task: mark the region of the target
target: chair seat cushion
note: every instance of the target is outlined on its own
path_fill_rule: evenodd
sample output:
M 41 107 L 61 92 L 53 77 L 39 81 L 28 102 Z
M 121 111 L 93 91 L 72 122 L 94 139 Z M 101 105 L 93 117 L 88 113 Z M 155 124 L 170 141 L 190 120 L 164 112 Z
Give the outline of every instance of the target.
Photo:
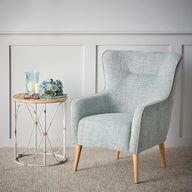
M 109 113 L 105 114 L 102 114 L 94 115 L 83 118 L 79 121 L 78 130 L 78 144 L 86 146 L 101 147 L 115 150 L 124 151 L 128 151 L 129 147 L 129 142 L 131 130 L 131 126 L 133 115 L 125 113 Z

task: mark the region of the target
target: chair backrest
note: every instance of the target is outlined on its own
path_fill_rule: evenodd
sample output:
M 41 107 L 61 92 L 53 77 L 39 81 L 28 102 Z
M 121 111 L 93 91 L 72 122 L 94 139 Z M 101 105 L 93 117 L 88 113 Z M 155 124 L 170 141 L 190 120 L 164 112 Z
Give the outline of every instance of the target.
M 109 94 L 110 99 L 112 108 L 111 111 L 116 112 L 121 112 L 134 113 L 136 107 L 142 104 L 158 99 L 166 99 L 170 95 L 172 88 L 176 69 L 181 57 L 181 55 L 173 53 L 154 52 L 132 51 L 128 51 L 116 50 L 114 51 L 108 51 L 104 52 L 103 57 L 103 66 L 105 77 L 105 81 L 106 85 L 105 89 Z

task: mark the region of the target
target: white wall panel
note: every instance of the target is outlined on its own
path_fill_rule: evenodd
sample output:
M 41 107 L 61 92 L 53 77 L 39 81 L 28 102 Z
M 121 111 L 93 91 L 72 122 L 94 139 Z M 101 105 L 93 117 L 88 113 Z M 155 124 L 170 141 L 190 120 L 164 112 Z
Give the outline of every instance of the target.
M 44 80 L 49 78 L 58 79 L 62 80 L 64 88 L 64 93 L 68 94 L 69 99 L 67 103 L 70 103 L 71 98 L 80 97 L 83 95 L 84 91 L 83 81 L 84 59 L 84 47 L 77 45 L 61 45 L 57 46 L 51 45 L 42 46 L 34 45 L 32 46 L 28 45 L 18 46 L 11 46 L 11 89 L 12 95 L 17 94 L 15 93 L 25 92 L 25 72 L 32 71 L 40 71 L 40 83 Z M 26 141 L 29 137 L 31 132 L 33 123 L 31 120 L 30 115 L 25 105 L 20 108 L 18 127 L 18 146 L 26 146 Z M 58 145 L 58 138 L 62 133 L 62 122 L 61 111 L 59 111 L 55 118 L 49 132 L 49 136 L 53 141 L 52 145 Z M 47 114 L 48 124 L 51 119 L 53 114 L 57 107 L 57 105 L 47 105 Z M 69 143 L 70 137 L 69 129 L 67 129 L 67 143 Z M 67 127 L 69 127 L 69 109 L 67 109 L 68 113 L 67 120 Z M 38 106 L 38 110 L 40 114 L 42 106 Z M 14 108 L 12 106 L 12 117 L 13 117 Z M 12 118 L 12 126 L 14 122 Z M 43 126 L 43 121 L 41 121 L 41 122 Z M 40 136 L 38 133 L 39 138 L 40 140 Z M 43 115 L 40 116 L 43 118 Z
M 191 84 L 192 80 L 192 24 L 191 20 L 192 16 L 192 1 L 188 0 L 133 0 L 99 0 L 95 1 L 85 0 L 80 1 L 76 0 L 32 0 L 0 0 L 0 80 L 1 84 L 0 88 L 1 92 L 0 97 L 0 146 L 13 146 L 13 140 L 9 138 L 10 110 L 10 95 L 24 90 L 25 71 L 30 70 L 40 70 L 40 80 L 53 76 L 63 80 L 64 84 L 64 90 L 69 94 L 70 98 L 85 96 L 103 90 L 104 84 L 101 57 L 104 51 L 110 49 L 159 51 L 167 51 L 183 53 L 183 68 L 180 72 L 177 81 L 177 90 L 169 134 L 167 141 L 168 146 L 192 146 L 192 122 L 191 118 L 192 110 L 191 102 L 192 94 Z M 70 145 L 69 128 L 69 123 L 67 126 L 68 133 L 67 140 L 68 145 Z M 10 77 L 12 80 L 12 89 L 9 85 Z M 24 128 L 28 124 L 23 124 Z M 52 135 L 56 135 L 55 131 Z
M 182 80 L 184 81 L 182 83 L 183 87 L 182 91 L 183 93 L 182 112 L 181 114 L 183 116 L 181 117 L 182 121 L 181 124 L 182 128 L 180 133 L 181 137 L 187 137 L 192 139 L 192 45 L 183 45 L 183 66 L 182 70 L 184 75 L 183 76 Z
M 9 90 L 13 94 L 25 90 L 25 76 L 24 72 L 30 70 L 40 70 L 40 80 L 50 77 L 58 78 L 64 81 L 64 91 L 68 93 L 71 99 L 77 97 L 93 94 L 103 89 L 104 84 L 101 55 L 106 50 L 136 50 L 174 52 L 183 53 L 183 70 L 180 71 L 177 81 L 177 85 L 176 94 L 169 134 L 167 141 L 167 146 L 173 147 L 180 146 L 192 146 L 192 136 L 191 127 L 192 123 L 190 115 L 191 113 L 191 100 L 192 92 L 191 88 L 192 60 L 191 54 L 192 48 L 192 34 L 156 33 L 70 33 L 56 34 L 52 33 L 48 34 L 44 33 L 40 34 L 36 33 L 32 34 L 14 34 L 0 35 L 0 63 L 1 67 L 0 74 L 0 81 L 3 82 L 1 86 L 0 105 L 1 106 L 0 113 L 1 117 L 0 126 L 0 146 L 13 146 L 13 139 L 9 140 L 9 121 L 10 117 L 9 108 Z M 20 141 L 24 141 L 23 137 L 28 134 L 28 122 L 27 117 L 22 125 L 21 136 Z M 67 144 L 71 145 L 69 132 L 70 126 L 68 120 L 67 129 Z M 53 129 L 52 136 L 56 137 L 58 129 Z M 11 76 L 12 88 L 9 87 L 9 80 Z M 181 77 L 183 77 L 183 89 L 181 86 Z M 24 146 L 24 142 L 21 142 L 21 146 Z M 56 128 L 60 125 L 55 123 Z M 10 76 L 10 68 L 12 73 Z M 15 114 L 12 111 L 12 116 Z M 61 117 L 58 117 L 58 122 Z
M 16 0 L 0 0 L 0 31 L 12 31 L 45 32 L 81 31 L 136 31 L 140 32 L 147 31 L 192 31 L 191 19 L 192 17 L 192 0 L 117 0 L 73 0 Z
M 97 46 L 97 54 L 98 52 L 97 59 L 98 57 L 97 62 L 97 88 L 96 88 L 98 92 L 103 90 L 105 86 L 103 70 L 102 63 L 102 54 L 107 50 L 135 50 L 152 51 L 156 51 L 169 52 L 169 45 L 147 45 L 145 44 L 141 45 L 137 44 L 139 45 L 134 44 L 136 45 L 112 45 L 108 46 L 102 45 Z
M 64 92 L 68 93 L 72 97 L 78 97 L 82 96 L 83 90 L 82 80 L 83 76 L 84 62 L 83 64 L 84 56 L 84 47 L 75 45 L 71 46 L 48 46 L 50 45 L 44 46 L 40 46 L 36 45 L 32 46 L 28 45 L 29 46 L 12 46 L 11 51 L 11 56 L 12 78 L 12 94 L 19 92 L 25 91 L 25 71 L 40 71 L 40 81 L 50 78 L 59 79 L 64 82 Z

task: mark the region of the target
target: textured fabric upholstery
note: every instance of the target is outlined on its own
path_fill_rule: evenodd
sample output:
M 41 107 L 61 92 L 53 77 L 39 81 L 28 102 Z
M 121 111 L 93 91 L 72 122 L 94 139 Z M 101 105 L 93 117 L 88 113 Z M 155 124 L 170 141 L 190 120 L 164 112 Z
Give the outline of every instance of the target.
M 84 118 L 79 121 L 78 140 L 79 143 L 83 143 L 83 145 L 88 146 L 96 146 L 103 147 L 111 149 L 115 149 L 114 148 L 119 150 L 128 151 L 129 147 L 129 142 L 130 134 L 132 119 L 132 115 L 125 113 L 108 113 L 106 114 L 101 114 L 89 116 Z
M 110 98 L 108 94 L 103 92 L 104 93 L 98 94 L 96 94 L 92 96 L 86 97 L 79 99 L 74 99 L 71 103 L 71 138 L 73 143 L 76 144 L 78 143 L 78 138 L 77 140 L 78 134 L 78 125 L 80 120 L 84 117 L 96 114 L 105 113 L 110 113 L 110 106 L 109 101 L 110 103 Z
M 174 90 L 175 85 L 174 82 L 177 67 L 181 58 L 179 54 L 170 53 L 154 52 L 128 51 L 106 51 L 103 55 L 103 66 L 105 77 L 105 82 L 106 86 L 104 92 L 89 97 L 73 100 L 71 104 L 71 130 L 73 142 L 76 144 L 80 144 L 88 146 L 94 146 L 103 147 L 116 150 L 125 151 L 129 151 L 136 154 L 161 143 L 166 139 L 170 121 L 173 102 Z

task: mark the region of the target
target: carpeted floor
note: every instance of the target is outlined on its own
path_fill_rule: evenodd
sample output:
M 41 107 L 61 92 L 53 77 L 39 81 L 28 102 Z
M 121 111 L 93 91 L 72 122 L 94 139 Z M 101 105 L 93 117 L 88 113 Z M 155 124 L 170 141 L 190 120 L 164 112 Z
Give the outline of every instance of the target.
M 114 157 L 114 151 L 99 149 L 83 148 L 79 165 L 79 171 L 76 173 L 73 172 L 74 148 L 67 148 L 68 161 L 64 164 L 50 167 L 26 167 L 18 165 L 13 162 L 13 150 L 6 148 L 0 148 L 0 192 L 70 192 L 126 192 L 124 191 L 137 192 L 143 191 L 150 192 L 177 192 L 184 191 L 182 192 L 192 191 L 192 148 L 167 149 L 167 154 L 168 168 L 164 169 L 160 167 L 159 152 L 157 147 L 140 154 L 140 184 L 133 184 L 132 156 L 129 154 L 122 154 L 121 159 L 117 161 Z

